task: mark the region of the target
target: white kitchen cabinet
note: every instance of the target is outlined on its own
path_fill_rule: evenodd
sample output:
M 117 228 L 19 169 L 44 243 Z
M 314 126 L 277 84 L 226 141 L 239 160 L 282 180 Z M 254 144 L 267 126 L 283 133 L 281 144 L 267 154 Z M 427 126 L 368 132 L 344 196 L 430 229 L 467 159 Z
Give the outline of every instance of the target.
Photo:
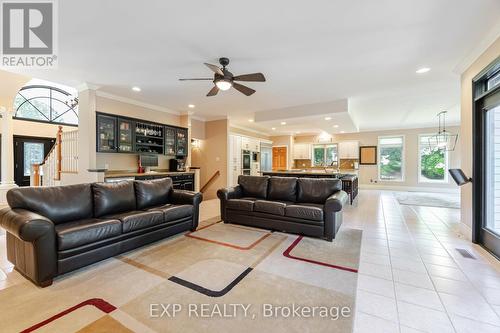
M 237 136 L 241 139 L 241 149 L 246 150 L 250 150 L 251 145 L 250 144 L 250 138 L 246 137 Z
M 294 144 L 293 151 L 293 159 L 311 159 L 311 145 L 309 144 Z
M 256 139 L 250 139 L 250 141 L 249 146 L 250 146 L 249 150 L 251 150 L 253 152 L 260 152 L 260 141 Z
M 238 177 L 241 173 L 241 162 L 242 154 L 241 156 L 242 146 L 242 137 L 235 135 L 229 135 L 229 148 L 228 169 L 228 173 L 229 177 L 228 181 L 230 186 L 237 185 L 237 181 Z
M 338 143 L 339 154 L 339 158 L 342 159 L 359 159 L 359 142 L 357 141 L 344 141 Z

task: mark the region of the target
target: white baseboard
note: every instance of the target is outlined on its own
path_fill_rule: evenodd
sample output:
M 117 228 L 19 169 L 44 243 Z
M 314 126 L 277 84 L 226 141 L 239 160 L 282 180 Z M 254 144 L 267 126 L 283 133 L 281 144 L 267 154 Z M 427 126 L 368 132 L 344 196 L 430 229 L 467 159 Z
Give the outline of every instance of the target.
M 383 190 L 396 191 L 420 192 L 444 193 L 450 193 L 459 194 L 460 192 L 459 188 L 455 189 L 456 188 L 449 188 L 429 187 L 407 186 L 388 185 L 372 184 L 360 184 L 359 187 L 361 189 Z

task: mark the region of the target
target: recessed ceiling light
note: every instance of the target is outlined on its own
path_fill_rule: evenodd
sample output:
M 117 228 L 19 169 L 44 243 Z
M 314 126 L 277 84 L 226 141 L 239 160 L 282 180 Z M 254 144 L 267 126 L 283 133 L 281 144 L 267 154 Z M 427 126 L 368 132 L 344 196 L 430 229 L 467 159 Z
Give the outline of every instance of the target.
M 426 73 L 430 71 L 430 68 L 426 67 L 422 67 L 424 68 L 420 68 L 417 70 L 416 71 L 417 74 L 421 74 Z
M 324 119 L 327 121 L 331 120 L 333 118 L 329 117 L 325 117 Z
M 193 104 L 188 104 L 188 108 L 195 108 L 195 105 Z
M 136 92 L 140 92 L 141 90 L 141 88 L 137 86 L 133 86 L 135 87 L 132 87 L 132 90 Z
M 345 131 L 340 131 L 340 133 L 345 133 Z
M 274 127 L 271 128 L 273 131 L 277 129 Z
M 281 125 L 286 125 L 286 122 L 281 122 Z
M 254 122 L 254 119 L 248 119 L 249 122 Z
M 333 125 L 334 128 L 338 128 L 340 126 L 338 125 Z

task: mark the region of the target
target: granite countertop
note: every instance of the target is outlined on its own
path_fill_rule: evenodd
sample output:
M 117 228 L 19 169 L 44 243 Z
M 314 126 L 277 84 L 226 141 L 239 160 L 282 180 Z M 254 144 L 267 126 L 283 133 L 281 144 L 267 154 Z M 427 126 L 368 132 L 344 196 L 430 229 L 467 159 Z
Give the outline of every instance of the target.
M 171 171 L 173 172 L 167 171 L 156 171 L 141 173 L 130 171 L 107 171 L 105 174 L 105 178 L 114 178 L 131 177 L 152 176 L 167 176 L 171 175 L 188 174 L 193 174 L 196 172 L 192 171 L 187 171 L 181 172 Z
M 323 174 L 328 175 L 347 174 L 352 175 L 356 175 L 358 174 L 358 170 L 350 169 L 344 169 L 332 171 L 318 170 L 306 170 L 296 169 L 292 169 L 290 170 L 265 171 L 264 171 L 260 173 L 284 174 L 288 174 L 309 175 L 319 175 Z

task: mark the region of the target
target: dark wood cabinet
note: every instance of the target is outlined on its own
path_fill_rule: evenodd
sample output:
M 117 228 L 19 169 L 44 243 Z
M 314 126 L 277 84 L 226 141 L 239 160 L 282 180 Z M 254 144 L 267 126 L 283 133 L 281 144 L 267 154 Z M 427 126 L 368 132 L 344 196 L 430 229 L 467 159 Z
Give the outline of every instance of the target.
M 97 143 L 96 152 L 117 153 L 145 153 L 162 154 L 170 156 L 187 156 L 189 147 L 188 142 L 188 129 L 179 127 L 144 121 L 143 120 L 102 113 L 97 113 L 96 129 Z
M 134 131 L 133 129 L 135 125 L 134 121 L 126 120 L 119 117 L 117 121 L 118 123 L 118 136 L 117 134 L 118 140 L 118 152 L 130 153 L 134 152 Z
M 188 152 L 188 133 L 187 129 L 179 128 L 178 128 L 176 132 L 176 156 L 187 156 Z
M 97 115 L 97 152 L 117 152 L 117 118 L 115 117 L 104 115 Z
M 169 126 L 165 126 L 164 133 L 165 131 L 165 155 L 174 156 L 176 155 L 176 142 L 177 132 L 176 128 Z

